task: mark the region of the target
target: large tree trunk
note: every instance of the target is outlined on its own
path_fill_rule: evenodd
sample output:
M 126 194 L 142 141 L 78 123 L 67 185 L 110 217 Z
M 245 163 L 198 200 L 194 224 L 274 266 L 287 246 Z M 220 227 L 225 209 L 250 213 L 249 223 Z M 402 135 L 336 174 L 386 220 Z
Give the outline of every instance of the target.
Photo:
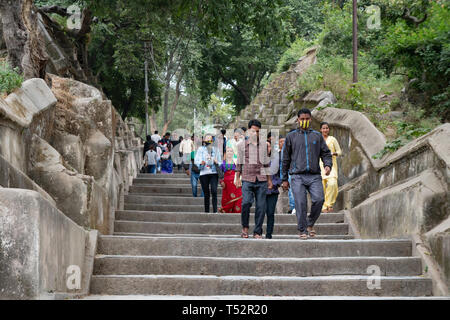
M 171 107 L 170 113 L 168 116 L 167 121 L 165 121 L 163 128 L 163 133 L 167 132 L 168 127 L 172 121 L 174 116 L 175 111 L 178 104 L 179 98 L 181 94 L 181 88 L 180 90 L 181 83 L 183 76 L 183 70 L 179 75 L 176 86 L 176 95 Z
M 45 50 L 45 46 L 38 29 L 37 20 L 37 11 L 33 4 L 33 0 L 0 0 L 0 13 L 3 25 L 3 35 L 8 53 L 8 61 L 11 67 L 18 67 L 25 79 L 34 78 L 45 78 L 45 69 L 48 58 Z
M 158 130 L 156 120 L 156 114 L 154 110 L 152 110 L 151 112 L 150 121 L 150 125 L 152 135 L 155 131 L 157 131 Z

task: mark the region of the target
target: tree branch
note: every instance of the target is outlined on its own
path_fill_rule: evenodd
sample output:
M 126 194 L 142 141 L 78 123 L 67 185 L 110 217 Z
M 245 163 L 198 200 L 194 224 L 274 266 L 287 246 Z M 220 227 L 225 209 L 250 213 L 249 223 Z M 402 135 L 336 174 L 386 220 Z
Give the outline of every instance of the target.
M 410 21 L 414 23 L 416 27 L 420 24 L 424 22 L 427 18 L 427 13 L 425 13 L 423 18 L 421 19 L 416 18 L 418 17 L 413 16 L 410 14 L 410 10 L 409 8 L 405 8 L 402 17 L 405 19 Z
M 55 5 L 51 5 L 53 6 L 44 6 L 39 8 L 38 10 L 46 14 L 55 13 L 62 16 L 69 16 L 71 15 L 67 13 L 67 8 Z
M 251 102 L 247 94 L 239 87 L 229 79 L 225 77 L 225 76 L 219 66 L 217 69 L 221 77 L 225 82 L 229 84 L 244 97 L 246 105 L 247 105 Z

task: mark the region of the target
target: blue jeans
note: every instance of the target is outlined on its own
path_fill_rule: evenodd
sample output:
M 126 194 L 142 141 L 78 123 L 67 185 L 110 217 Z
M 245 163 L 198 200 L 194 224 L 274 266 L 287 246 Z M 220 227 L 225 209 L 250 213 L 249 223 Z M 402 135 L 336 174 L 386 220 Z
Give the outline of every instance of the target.
M 289 200 L 289 210 L 291 210 L 292 211 L 295 207 L 295 202 L 294 197 L 292 192 L 292 188 L 289 188 L 288 194 Z M 291 186 L 291 175 L 288 176 L 288 181 Z
M 253 233 L 255 234 L 262 235 L 263 231 L 262 229 L 265 215 L 267 185 L 267 181 L 258 181 L 254 182 L 242 181 L 242 193 L 243 197 L 242 204 L 241 216 L 242 228 L 249 228 L 249 223 L 250 209 L 253 203 L 255 197 L 255 227 Z
M 156 173 L 156 165 L 148 165 L 147 168 L 147 173 L 157 174 Z
M 197 197 L 198 186 L 199 176 L 200 178 L 200 173 L 196 173 L 192 172 L 192 164 L 189 165 L 190 177 L 190 181 L 192 188 L 193 197 Z M 201 192 L 201 197 L 204 197 L 203 188 Z

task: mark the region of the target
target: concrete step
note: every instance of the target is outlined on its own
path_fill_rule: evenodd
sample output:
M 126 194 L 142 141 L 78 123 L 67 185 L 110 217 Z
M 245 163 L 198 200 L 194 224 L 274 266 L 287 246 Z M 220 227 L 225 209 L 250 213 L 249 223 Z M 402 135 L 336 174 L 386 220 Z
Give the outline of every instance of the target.
M 159 173 L 155 174 L 157 175 L 145 173 L 139 173 L 137 176 L 137 178 L 150 178 L 148 179 L 155 178 L 176 179 L 183 178 L 189 178 L 186 174 L 186 173 L 182 172 L 184 173 L 163 174 Z
M 190 234 L 175 234 L 145 233 L 139 233 L 119 232 L 115 232 L 114 235 L 123 236 L 128 236 L 151 237 L 183 237 L 190 238 L 194 237 L 223 238 L 240 238 L 240 234 Z M 354 239 L 354 236 L 350 235 L 316 235 L 315 239 L 322 240 L 339 239 L 343 240 L 344 239 Z M 299 235 L 283 235 L 275 234 L 272 239 L 290 239 L 299 240 Z M 249 236 L 252 237 L 252 235 Z
M 138 221 L 167 222 L 178 222 L 182 223 L 186 222 L 209 223 L 207 222 L 222 223 L 240 223 L 241 215 L 240 213 L 231 213 L 221 214 L 205 213 L 165 212 L 143 211 L 116 211 L 115 216 L 115 220 Z M 320 215 L 320 216 L 316 223 L 344 223 L 344 213 L 325 213 Z M 275 224 L 295 223 L 297 222 L 295 214 L 275 214 Z M 254 221 L 254 214 L 250 214 L 250 221 Z M 202 201 L 203 201 L 203 198 L 197 198 Z
M 91 282 L 91 294 L 119 294 L 174 295 L 198 296 L 207 295 L 242 295 L 297 296 L 306 295 L 310 296 L 323 295 L 381 296 L 432 296 L 432 283 L 430 279 L 419 277 L 380 277 L 381 286 L 377 289 L 369 289 L 368 284 L 373 280 L 368 276 L 334 276 L 312 277 L 262 277 L 240 276 L 200 276 L 178 275 L 94 275 Z
M 195 197 L 197 198 L 191 197 L 180 197 L 177 195 L 173 195 L 168 197 L 166 196 L 160 196 L 158 193 L 153 196 L 148 195 L 144 195 L 128 194 L 130 195 L 125 195 L 124 199 L 125 203 L 130 204 L 151 204 L 166 205 L 170 204 L 175 205 L 203 205 L 204 201 L 204 197 Z M 221 196 L 218 195 L 218 202 L 220 207 L 221 200 Z M 201 195 L 201 192 L 197 195 Z
M 200 212 L 204 211 L 204 204 L 192 205 L 185 204 L 187 205 L 179 204 L 181 205 L 173 204 L 144 204 L 124 203 L 124 209 L 127 210 L 151 211 L 161 211 L 174 212 L 172 211 L 181 212 Z M 210 212 L 212 212 L 212 201 L 210 197 Z M 251 212 L 255 212 L 254 205 L 250 210 Z M 220 207 L 220 203 L 218 200 L 218 208 Z
M 192 237 L 160 237 L 110 236 L 99 236 L 97 253 L 108 255 L 156 255 L 189 256 L 232 257 L 260 257 L 265 258 L 286 257 L 307 258 L 317 257 L 374 256 L 399 257 L 411 256 L 412 252 L 411 240 L 363 240 L 359 239 L 349 240 L 320 240 L 310 239 L 306 240 L 246 239 L 224 239 Z
M 155 185 L 153 184 L 162 185 L 176 185 L 185 184 L 190 186 L 190 179 L 188 178 L 173 178 L 157 177 L 155 178 L 135 178 L 133 181 L 133 185 Z
M 242 229 L 241 224 L 237 222 L 232 224 L 218 223 L 179 223 L 157 222 L 129 221 L 120 221 L 116 220 L 114 226 L 115 232 L 149 233 L 172 233 L 195 234 L 240 234 Z M 330 224 L 322 224 L 318 223 L 314 227 L 318 234 L 334 235 L 341 234 L 348 234 L 348 224 L 343 223 L 339 224 L 332 223 Z M 295 224 L 275 224 L 273 234 L 298 234 L 297 225 Z M 251 233 L 253 230 L 253 223 L 250 221 Z
M 100 255 L 95 258 L 94 269 L 94 275 L 144 275 L 148 274 L 161 275 L 213 275 L 220 276 L 233 275 L 256 276 L 276 276 L 303 277 L 337 275 L 367 275 L 368 266 L 376 265 L 380 268 L 381 276 L 416 276 L 422 273 L 422 264 L 420 258 L 412 257 L 403 257 L 399 258 L 385 257 L 343 257 L 321 258 L 230 258 L 196 257 L 148 256 L 104 256 Z
M 136 185 L 130 186 L 129 193 L 132 194 L 138 193 L 139 194 L 166 194 L 177 195 L 177 196 L 181 194 L 186 195 L 192 195 L 192 188 L 190 184 L 181 184 L 176 186 L 170 185 L 139 185 L 141 186 Z M 199 182 L 197 189 L 201 193 L 201 187 Z M 222 192 L 222 188 L 218 188 L 218 194 Z

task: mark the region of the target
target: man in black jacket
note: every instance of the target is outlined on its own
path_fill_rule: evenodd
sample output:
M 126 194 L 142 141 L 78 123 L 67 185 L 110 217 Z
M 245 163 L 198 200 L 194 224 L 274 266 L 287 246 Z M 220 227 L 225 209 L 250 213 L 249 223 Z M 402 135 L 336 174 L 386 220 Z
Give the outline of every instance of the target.
M 298 227 L 301 239 L 307 239 L 309 233 L 309 237 L 314 237 L 316 233 L 313 227 L 320 215 L 322 206 L 324 201 L 324 195 L 319 159 L 321 158 L 324 164 L 326 175 L 329 175 L 332 167 L 332 156 L 321 133 L 310 129 L 311 117 L 311 113 L 309 109 L 301 109 L 298 113 L 298 121 L 300 128 L 288 134 L 285 141 L 285 145 L 283 153 L 282 170 L 282 186 L 284 190 L 288 190 L 290 186 L 288 180 L 288 172 L 291 176 L 292 190 L 294 196 Z M 312 203 L 310 215 L 307 218 L 307 190 L 310 194 Z

